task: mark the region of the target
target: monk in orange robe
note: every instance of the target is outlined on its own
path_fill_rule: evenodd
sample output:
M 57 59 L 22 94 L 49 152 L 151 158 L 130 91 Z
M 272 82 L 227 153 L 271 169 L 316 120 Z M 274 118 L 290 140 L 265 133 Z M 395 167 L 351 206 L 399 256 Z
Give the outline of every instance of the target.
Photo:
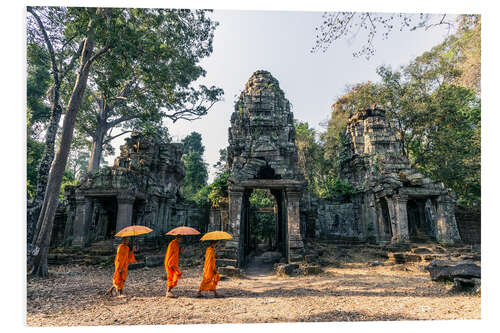
M 212 241 L 210 246 L 206 250 L 204 266 L 203 274 L 203 278 L 198 292 L 195 297 L 201 297 L 201 291 L 213 291 L 215 297 L 222 297 L 222 295 L 217 294 L 216 290 L 216 286 L 220 278 L 219 274 L 216 267 L 216 252 L 215 254 L 216 241 Z
M 167 291 L 166 296 L 172 298 L 177 298 L 171 291 L 177 284 L 178 280 L 182 274 L 178 266 L 179 254 L 180 250 L 182 253 L 182 248 L 180 248 L 180 244 L 182 240 L 182 236 L 178 235 L 171 241 L 167 249 L 164 262 L 167 278 Z
M 113 286 L 107 291 L 106 295 L 111 295 L 114 288 L 116 290 L 119 296 L 123 296 L 123 290 L 127 275 L 129 263 L 135 263 L 134 251 L 137 249 L 134 245 L 131 252 L 128 246 L 129 242 L 129 237 L 124 237 L 121 244 L 117 247 L 117 253 L 115 259 L 115 270 L 113 280 Z

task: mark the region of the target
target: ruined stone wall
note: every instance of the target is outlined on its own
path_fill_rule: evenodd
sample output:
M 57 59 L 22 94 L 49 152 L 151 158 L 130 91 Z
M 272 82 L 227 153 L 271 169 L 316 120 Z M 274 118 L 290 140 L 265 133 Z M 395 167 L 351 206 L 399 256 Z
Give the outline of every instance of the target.
M 206 229 L 208 222 L 208 210 L 183 200 L 180 190 L 182 180 L 185 175 L 185 168 L 181 158 L 183 151 L 183 144 L 177 143 L 159 142 L 151 138 L 143 136 L 139 133 L 132 133 L 131 137 L 127 138 L 125 144 L 120 147 L 120 153 L 112 167 L 103 167 L 97 172 L 85 176 L 78 185 L 65 187 L 65 203 L 61 209 L 65 223 L 57 226 L 54 244 L 61 244 L 60 235 L 64 234 L 63 245 L 86 246 L 93 242 L 113 238 L 115 233 L 128 225 L 145 225 L 154 231 L 146 235 L 145 240 L 152 240 L 162 236 L 172 228 L 183 225 L 191 226 L 201 231 Z
M 359 217 L 361 226 L 360 237 L 364 239 L 374 239 L 378 241 L 407 241 L 411 239 L 434 240 L 442 242 L 454 242 L 460 240 L 454 213 L 456 202 L 454 193 L 443 184 L 426 177 L 413 168 L 409 160 L 402 152 L 396 138 L 396 133 L 385 116 L 384 110 L 374 107 L 351 114 L 346 127 L 343 160 L 341 160 L 340 177 L 351 184 L 357 192 L 353 197 L 353 209 Z
M 315 226 L 315 236 L 319 238 L 336 239 L 346 239 L 350 240 L 353 239 L 357 240 L 360 238 L 361 228 L 356 218 L 352 203 L 337 203 L 321 200 L 318 205 L 317 212 L 317 216 Z
M 456 219 L 460 235 L 464 243 L 471 244 L 481 244 L 481 212 L 479 208 L 465 209 L 467 208 L 457 207 L 456 214 Z

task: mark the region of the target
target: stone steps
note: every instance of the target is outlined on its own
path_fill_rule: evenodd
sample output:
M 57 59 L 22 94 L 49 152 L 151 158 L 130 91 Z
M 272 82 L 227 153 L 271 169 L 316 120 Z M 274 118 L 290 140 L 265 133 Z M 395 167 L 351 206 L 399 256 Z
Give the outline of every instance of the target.
M 222 267 L 231 266 L 236 267 L 237 265 L 237 260 L 235 259 L 230 259 L 222 258 L 220 259 L 216 259 L 216 263 L 217 267 Z

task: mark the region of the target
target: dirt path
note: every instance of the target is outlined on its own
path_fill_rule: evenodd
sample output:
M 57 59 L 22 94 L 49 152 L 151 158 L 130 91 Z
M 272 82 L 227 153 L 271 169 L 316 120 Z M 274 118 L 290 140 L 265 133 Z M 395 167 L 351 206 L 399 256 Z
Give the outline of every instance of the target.
M 421 271 L 421 267 L 397 265 L 370 267 L 353 265 L 341 268 L 328 267 L 324 273 L 316 276 L 280 277 L 270 274 L 270 266 L 248 266 L 246 278 L 231 278 L 219 282 L 218 291 L 226 297 L 217 300 L 210 294 L 200 300 L 194 297 L 201 280 L 201 267 L 183 269 L 183 276 L 174 291 L 181 297 L 177 299 L 165 299 L 165 281 L 161 279 L 164 271 L 161 267 L 130 270 L 125 289 L 127 298 L 111 298 L 101 295 L 110 285 L 113 272 L 111 268 L 74 267 L 60 266 L 51 272 L 51 278 L 44 280 L 29 278 L 28 283 L 27 324 L 31 326 L 45 326 L 104 325 L 226 323 L 342 321 L 424 320 L 463 319 L 480 319 L 480 297 L 467 295 L 448 295 L 449 285 L 430 281 L 428 273 Z

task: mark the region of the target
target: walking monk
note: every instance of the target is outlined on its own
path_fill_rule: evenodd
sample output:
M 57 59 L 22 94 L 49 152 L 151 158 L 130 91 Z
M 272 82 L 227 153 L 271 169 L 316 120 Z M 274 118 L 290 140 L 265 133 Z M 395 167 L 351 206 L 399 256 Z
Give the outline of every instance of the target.
M 115 270 L 113 280 L 113 285 L 106 293 L 106 295 L 111 295 L 114 287 L 120 297 L 124 293 L 122 293 L 127 276 L 128 268 L 129 263 L 135 263 L 134 251 L 137 249 L 134 245 L 131 252 L 128 246 L 129 242 L 129 237 L 124 237 L 121 244 L 117 247 L 117 252 L 114 263 L 115 263 Z
M 167 249 L 164 262 L 167 278 L 167 290 L 166 297 L 175 298 L 177 297 L 171 291 L 177 284 L 179 278 L 181 277 L 182 273 L 179 269 L 178 265 L 179 255 L 179 245 L 182 240 L 182 236 L 178 235 L 171 241 Z
M 206 250 L 204 267 L 203 274 L 203 278 L 198 292 L 195 297 L 201 297 L 201 291 L 213 291 L 215 297 L 222 297 L 221 295 L 217 294 L 216 290 L 216 286 L 220 278 L 219 274 L 216 267 L 216 257 L 215 253 L 216 241 L 212 241 L 210 245 Z

